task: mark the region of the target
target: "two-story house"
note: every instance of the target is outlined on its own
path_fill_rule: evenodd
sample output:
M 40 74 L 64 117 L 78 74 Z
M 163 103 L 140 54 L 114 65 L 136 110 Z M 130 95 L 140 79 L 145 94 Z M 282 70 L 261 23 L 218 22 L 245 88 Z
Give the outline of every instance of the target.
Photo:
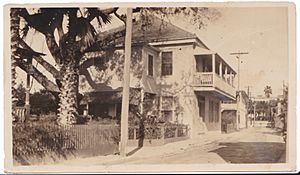
M 153 17 L 151 24 L 148 28 L 144 29 L 140 21 L 134 22 L 133 27 L 130 90 L 130 109 L 139 106 L 139 110 L 143 111 L 147 106 L 143 105 L 143 101 L 152 100 L 154 108 L 152 108 L 151 113 L 171 122 L 177 122 L 189 125 L 191 136 L 195 136 L 208 131 L 221 131 L 221 101 L 226 100 L 235 100 L 235 95 L 234 80 L 236 73 L 230 65 L 218 54 L 214 51 L 210 50 L 197 36 L 159 18 Z M 124 70 L 117 70 L 122 67 L 124 59 L 122 55 L 124 46 L 121 39 L 116 52 L 120 53 L 118 58 L 109 58 L 107 69 L 99 71 L 96 66 L 91 66 L 85 76 L 81 76 L 81 92 L 85 95 L 81 104 L 88 106 L 88 113 L 95 115 L 108 115 L 114 118 L 120 118 L 122 89 L 122 79 L 118 74 Z M 119 27 L 113 31 L 125 29 L 123 27 Z M 94 78 L 99 74 L 100 79 Z M 115 66 L 113 61 L 119 62 Z M 110 81 L 104 81 L 105 77 Z

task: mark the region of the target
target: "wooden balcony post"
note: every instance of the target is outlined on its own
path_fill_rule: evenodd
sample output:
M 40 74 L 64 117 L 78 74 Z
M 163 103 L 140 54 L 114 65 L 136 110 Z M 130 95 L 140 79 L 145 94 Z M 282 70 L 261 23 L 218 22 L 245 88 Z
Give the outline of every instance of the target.
M 234 75 L 233 73 L 232 78 L 232 86 L 234 86 L 235 73 Z
M 215 73 L 215 54 L 212 54 L 212 72 Z
M 141 99 L 139 100 L 141 100 L 140 107 L 140 113 L 143 114 L 143 110 L 144 98 L 144 92 L 143 88 L 141 88 L 140 95 Z
M 228 81 L 228 69 L 226 65 L 225 67 L 225 78 L 226 84 Z
M 220 61 L 219 68 L 219 73 L 220 77 L 224 76 L 222 74 L 222 61 Z
M 232 82 L 233 76 L 232 71 L 230 71 L 230 78 L 229 76 L 230 80 L 229 78 L 230 84 L 231 85 L 233 85 L 233 80 Z
M 216 53 L 212 54 L 212 82 L 213 86 L 214 84 L 215 79 L 214 81 L 214 75 L 216 71 L 215 70 L 215 54 Z

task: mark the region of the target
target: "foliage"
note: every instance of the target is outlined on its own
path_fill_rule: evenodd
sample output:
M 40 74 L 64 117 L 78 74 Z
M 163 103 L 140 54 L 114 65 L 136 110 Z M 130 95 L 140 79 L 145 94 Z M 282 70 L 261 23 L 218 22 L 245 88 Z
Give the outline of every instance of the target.
M 38 157 L 43 158 L 49 153 L 53 153 L 59 156 L 65 157 L 66 155 L 74 150 L 74 145 L 71 139 L 71 135 L 65 130 L 61 128 L 53 123 L 18 123 L 13 126 L 12 130 L 13 136 L 13 158 L 17 161 L 22 164 L 28 164 L 27 160 L 31 157 Z M 69 143 L 67 147 L 66 145 L 67 141 Z
M 124 22 L 124 16 L 118 15 L 118 7 L 104 9 L 94 8 L 40 8 L 32 10 L 24 8 L 20 8 L 18 14 L 24 24 L 20 31 L 23 38 L 27 34 L 29 30 L 34 30 L 45 36 L 46 43 L 52 57 L 54 58 L 56 66 L 43 59 L 41 54 L 36 54 L 31 47 L 23 43 L 21 47 L 29 52 L 31 57 L 46 69 L 55 78 L 56 84 L 50 80 L 39 70 L 35 66 L 20 59 L 17 61 L 17 65 L 23 70 L 28 73 L 30 70 L 33 78 L 48 90 L 54 92 L 59 92 L 59 107 L 58 111 L 59 121 L 62 124 L 73 124 L 78 116 L 77 105 L 78 100 L 79 74 L 82 70 L 81 69 L 86 62 L 96 57 L 105 60 L 105 54 L 100 53 L 106 52 L 108 48 L 113 48 L 116 40 L 124 36 L 125 30 L 113 33 L 103 32 L 97 28 L 102 28 L 104 24 L 109 24 L 113 15 Z M 159 15 L 163 17 L 173 16 L 177 17 L 179 15 L 186 17 L 192 24 L 196 25 L 200 28 L 206 25 L 207 22 L 217 19 L 220 15 L 215 9 L 207 8 L 180 8 L 135 8 L 133 13 L 138 13 L 144 23 L 143 27 L 151 27 L 151 21 L 148 17 L 152 14 Z M 100 82 L 107 83 L 105 78 L 109 79 L 105 71 L 99 75 Z M 94 51 L 101 52 L 96 56 L 92 54 Z M 96 25 L 91 21 L 97 21 L 99 25 Z M 114 49 L 110 49 L 108 53 L 112 53 Z M 107 60 L 100 63 L 106 64 Z M 140 66 L 135 69 L 142 69 Z M 20 57 L 25 56 L 20 53 Z M 88 75 L 86 70 L 84 75 Z M 82 61 L 83 57 L 87 60 Z
M 272 90 L 271 86 L 266 86 L 264 89 L 265 96 L 268 98 L 270 97 L 270 94 L 272 94 Z
M 54 96 L 49 92 L 43 89 L 38 92 L 33 93 L 30 97 L 31 112 L 32 114 L 43 115 L 51 113 L 56 113 L 58 108 L 58 103 Z
M 166 7 L 160 8 L 162 7 L 156 8 L 151 7 L 149 8 L 143 8 L 141 12 L 141 16 L 146 19 L 149 14 L 155 14 L 160 16 L 163 18 L 175 17 L 175 18 L 179 17 L 183 17 L 189 22 L 193 25 L 200 29 L 204 27 L 210 22 L 214 21 L 220 18 L 221 17 L 221 13 L 217 10 L 213 8 L 201 7 Z

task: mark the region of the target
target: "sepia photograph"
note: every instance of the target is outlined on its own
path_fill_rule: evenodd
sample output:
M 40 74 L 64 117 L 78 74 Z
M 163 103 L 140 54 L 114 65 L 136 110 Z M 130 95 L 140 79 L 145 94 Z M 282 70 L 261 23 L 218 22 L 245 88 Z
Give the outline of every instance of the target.
M 126 3 L 70 4 L 9 4 L 4 7 L 4 47 L 5 143 L 5 171 L 13 173 L 44 172 L 149 172 L 254 171 L 296 171 L 296 76 L 295 5 L 291 3 Z

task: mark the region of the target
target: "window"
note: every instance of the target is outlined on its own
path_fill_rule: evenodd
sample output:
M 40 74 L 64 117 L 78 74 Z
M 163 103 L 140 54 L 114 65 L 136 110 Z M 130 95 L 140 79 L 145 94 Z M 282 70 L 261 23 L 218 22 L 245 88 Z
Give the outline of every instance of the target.
M 148 55 L 148 75 L 153 76 L 153 56 L 152 55 Z
M 171 96 L 164 96 L 160 99 L 162 100 L 161 103 L 161 114 L 163 118 L 167 121 L 173 121 L 173 116 L 174 108 L 173 110 L 174 98 Z
M 171 96 L 165 96 L 163 97 L 162 98 L 162 109 L 165 110 L 172 110 L 173 108 L 173 104 L 174 98 Z
M 171 122 L 172 120 L 172 111 L 162 111 L 162 113 L 161 113 L 164 120 L 167 121 Z
M 172 52 L 162 52 L 162 68 L 161 72 L 162 71 L 161 75 L 163 76 L 168 75 L 172 75 Z

